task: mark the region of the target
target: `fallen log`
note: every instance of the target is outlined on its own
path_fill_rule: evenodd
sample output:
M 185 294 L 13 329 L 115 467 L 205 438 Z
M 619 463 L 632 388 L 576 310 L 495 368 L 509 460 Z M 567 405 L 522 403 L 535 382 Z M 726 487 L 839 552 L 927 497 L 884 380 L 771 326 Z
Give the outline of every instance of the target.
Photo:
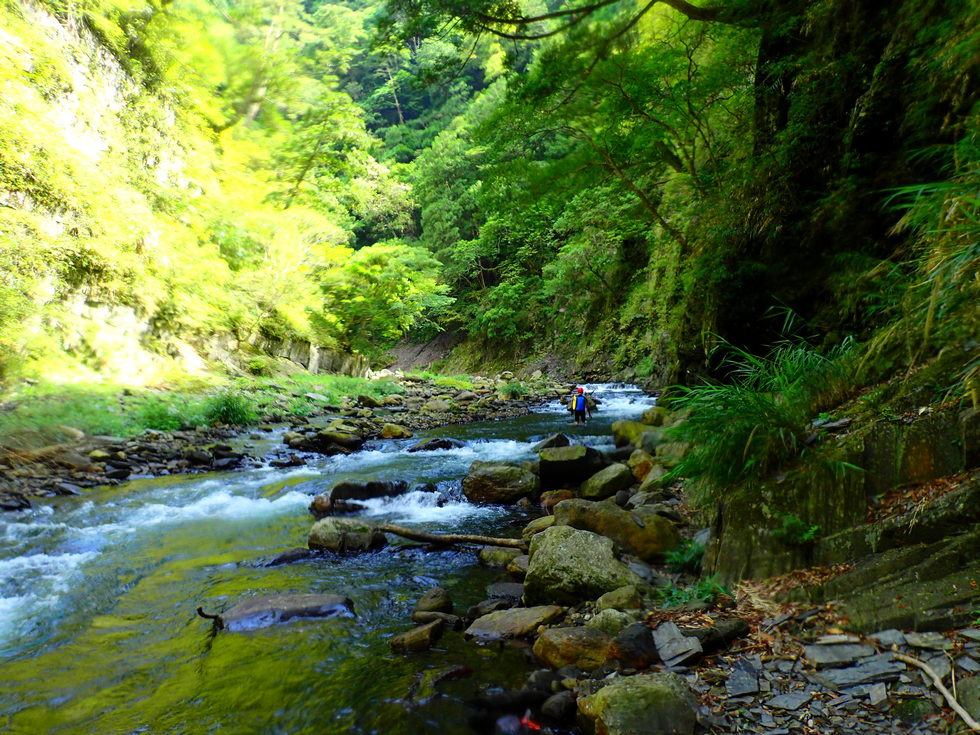
M 527 546 L 521 539 L 492 537 L 478 535 L 460 534 L 434 534 L 391 524 L 384 524 L 377 527 L 380 532 L 391 533 L 412 540 L 441 545 L 472 544 L 486 546 L 496 546 L 514 548 L 526 550 Z

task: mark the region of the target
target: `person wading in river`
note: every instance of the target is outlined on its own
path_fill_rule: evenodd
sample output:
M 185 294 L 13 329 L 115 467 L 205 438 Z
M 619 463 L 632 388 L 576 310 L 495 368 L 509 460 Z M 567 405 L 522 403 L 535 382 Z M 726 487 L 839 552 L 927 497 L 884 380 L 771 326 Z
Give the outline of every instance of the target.
M 570 410 L 572 411 L 575 425 L 586 424 L 586 416 L 591 419 L 592 413 L 589 399 L 585 396 L 583 387 L 579 387 L 576 394 L 573 395 L 569 402 Z

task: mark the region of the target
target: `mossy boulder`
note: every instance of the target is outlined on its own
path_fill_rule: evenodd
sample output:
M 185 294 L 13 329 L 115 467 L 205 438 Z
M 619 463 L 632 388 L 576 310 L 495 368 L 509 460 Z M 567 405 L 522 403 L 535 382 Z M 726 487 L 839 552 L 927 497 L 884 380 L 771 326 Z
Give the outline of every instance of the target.
M 641 438 L 644 433 L 651 431 L 651 426 L 637 421 L 620 420 L 613 423 L 611 428 L 615 443 L 617 447 L 628 446 L 641 447 Z
M 585 670 L 592 670 L 609 662 L 614 644 L 613 638 L 596 628 L 585 626 L 545 629 L 534 643 L 533 652 L 539 662 L 552 668 L 560 668 L 564 666 L 573 666 Z
M 377 529 L 376 524 L 360 519 L 328 517 L 316 522 L 309 533 L 308 548 L 336 552 L 369 551 L 383 548 L 387 543 L 386 535 Z
M 505 463 L 474 461 L 462 483 L 462 489 L 468 500 L 475 503 L 496 504 L 511 504 L 524 497 L 535 500 L 539 493 L 539 484 L 536 476 L 521 466 Z
M 680 536 L 672 522 L 657 513 L 654 507 L 642 506 L 632 511 L 625 510 L 610 502 L 594 502 L 582 499 L 574 499 L 560 502 L 554 509 L 556 526 L 569 526 L 599 534 L 612 540 L 619 548 L 648 562 L 662 561 L 663 555 L 680 544 Z
M 611 497 L 620 491 L 628 489 L 634 482 L 633 474 L 627 465 L 616 463 L 607 467 L 588 478 L 581 486 L 578 494 L 583 498 L 594 500 L 599 500 Z
M 605 593 L 626 585 L 640 583 L 640 578 L 615 556 L 613 542 L 604 536 L 566 526 L 553 526 L 533 536 L 530 543 L 528 571 L 525 580 L 525 598 L 528 603 L 535 604 L 549 603 L 574 605 L 586 600 L 592 600 Z
M 697 722 L 696 702 L 687 684 L 675 673 L 659 672 L 622 678 L 604 687 L 594 694 L 578 699 L 579 723 L 585 732 L 601 735 L 693 735 Z
M 414 435 L 411 430 L 398 424 L 387 423 L 382 426 L 380 434 L 381 438 L 386 439 L 397 439 L 410 438 Z
M 660 406 L 652 406 L 644 411 L 642 415 L 641 422 L 649 426 L 659 427 L 669 425 L 670 410 Z

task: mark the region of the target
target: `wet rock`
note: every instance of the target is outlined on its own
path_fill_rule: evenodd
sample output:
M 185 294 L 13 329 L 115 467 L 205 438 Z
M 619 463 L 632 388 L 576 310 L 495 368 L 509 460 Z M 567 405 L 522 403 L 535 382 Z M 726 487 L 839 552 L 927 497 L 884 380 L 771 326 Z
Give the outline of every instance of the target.
M 410 447 L 407 451 L 411 453 L 425 451 L 445 450 L 464 447 L 465 443 L 459 440 L 448 438 L 434 438 L 422 441 Z
M 407 702 L 416 705 L 423 705 L 430 701 L 439 694 L 436 685 L 444 681 L 462 679 L 472 675 L 472 670 L 468 667 L 461 665 L 452 665 L 431 669 L 427 669 L 417 674 L 406 698 Z
M 660 561 L 666 552 L 676 547 L 681 541 L 675 525 L 651 508 L 641 507 L 629 512 L 610 503 L 596 502 L 580 499 L 573 499 L 557 504 L 554 509 L 555 523 L 594 532 L 610 538 L 622 549 L 646 561 Z
M 598 610 L 610 609 L 625 610 L 635 610 L 641 608 L 642 602 L 638 588 L 634 585 L 626 585 L 610 592 L 606 593 L 598 598 L 596 602 L 596 606 Z
M 462 483 L 463 491 L 469 502 L 495 504 L 510 504 L 523 497 L 537 498 L 539 489 L 538 478 L 520 466 L 503 463 L 474 461 Z
M 641 623 L 633 623 L 619 632 L 614 638 L 613 656 L 624 665 L 637 669 L 643 669 L 661 661 L 652 636 L 652 631 L 645 625 Z
M 587 479 L 581 486 L 578 495 L 588 500 L 600 500 L 614 496 L 618 492 L 629 488 L 633 483 L 633 475 L 628 466 L 617 463 L 604 468 Z
M 278 555 L 264 565 L 267 567 L 273 567 L 305 560 L 317 555 L 316 552 L 308 548 L 298 547 L 286 551 Z
M 268 464 L 273 467 L 280 468 L 285 468 L 305 465 L 307 461 L 295 454 L 290 454 L 289 457 L 273 459 Z
M 564 434 L 560 433 L 556 433 L 549 436 L 533 445 L 531 449 L 534 453 L 545 449 L 570 446 L 571 442 L 570 438 Z
M 361 519 L 329 517 L 316 521 L 309 534 L 308 544 L 311 549 L 321 549 L 339 553 L 377 550 L 386 546 L 387 540 L 382 532 L 377 529 L 375 524 Z
M 605 633 L 597 629 L 584 626 L 561 628 L 549 628 L 543 631 L 535 642 L 532 650 L 538 661 L 553 668 L 571 665 L 584 670 L 591 670 L 608 663 L 612 656 L 613 639 Z
M 507 572 L 520 578 L 524 578 L 526 575 L 529 563 L 529 556 L 525 554 L 521 554 L 514 557 L 508 564 L 506 568 Z
M 428 650 L 441 636 L 444 625 L 443 620 L 435 620 L 393 637 L 389 642 L 390 647 L 394 653 L 410 653 Z
M 401 425 L 390 423 L 385 423 L 382 427 L 380 434 L 382 439 L 404 439 L 413 437 L 413 432 L 409 429 Z
M 270 596 L 258 596 L 240 603 L 218 616 L 218 624 L 226 630 L 236 632 L 256 629 L 298 618 L 329 618 L 339 616 L 352 617 L 354 610 L 352 601 L 344 596 L 325 594 L 289 594 Z
M 398 481 L 370 481 L 366 482 L 344 481 L 337 484 L 330 490 L 330 496 L 333 501 L 371 499 L 381 497 L 393 497 L 404 494 L 410 488 L 406 481 L 400 480 Z
M 623 678 L 604 687 L 594 694 L 578 699 L 579 721 L 587 731 L 607 735 L 690 735 L 694 733 L 697 721 L 697 710 L 694 698 L 689 688 L 681 678 L 669 672 L 659 672 Z
M 605 466 L 602 455 L 595 449 L 581 445 L 544 449 L 539 453 L 540 465 L 539 469 L 541 485 L 543 489 L 554 489 L 579 485 Z
M 339 515 L 353 513 L 364 509 L 366 506 L 340 499 L 336 500 L 325 494 L 321 494 L 314 497 L 309 506 L 309 510 L 312 515 L 317 518 L 321 518 L 333 515 Z
M 501 567 L 505 568 L 513 559 L 522 553 L 519 549 L 487 546 L 481 549 L 478 555 L 478 559 L 481 565 L 488 567 Z
M 685 636 L 675 624 L 670 622 L 663 622 L 653 632 L 654 642 L 658 652 L 665 665 L 669 667 L 684 664 L 700 658 L 703 652 L 700 641 L 692 636 Z
M 555 526 L 531 537 L 528 571 L 525 580 L 525 598 L 531 603 L 577 604 L 583 600 L 590 600 L 623 586 L 636 583 L 639 579 L 614 555 L 612 540 L 599 535 L 565 526 Z
M 447 590 L 441 587 L 434 587 L 427 590 L 420 598 L 417 602 L 414 608 L 414 613 L 423 612 L 429 612 L 452 613 L 454 607 L 453 602 Z
M 560 725 L 569 725 L 573 723 L 577 710 L 576 696 L 570 691 L 564 691 L 552 695 L 542 703 L 540 711 L 542 717 L 551 724 Z
M 532 607 L 493 611 L 478 617 L 465 632 L 465 635 L 484 641 L 510 638 L 523 638 L 531 635 L 541 626 L 553 621 L 563 615 L 565 611 L 563 607 L 552 605 L 544 605 Z

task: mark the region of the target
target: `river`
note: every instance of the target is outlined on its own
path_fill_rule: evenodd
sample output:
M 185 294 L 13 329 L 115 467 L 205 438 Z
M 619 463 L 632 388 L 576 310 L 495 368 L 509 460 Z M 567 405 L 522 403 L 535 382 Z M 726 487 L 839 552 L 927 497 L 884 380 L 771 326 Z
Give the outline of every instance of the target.
M 558 430 L 599 449 L 611 449 L 610 424 L 620 418 L 634 418 L 653 401 L 631 385 L 589 385 L 603 405 L 588 426 L 569 426 L 568 415 L 557 401 L 521 418 L 438 428 L 409 440 L 370 442 L 363 451 L 349 457 L 314 457 L 307 466 L 286 470 L 267 468 L 202 475 L 139 479 L 0 517 L 0 731 L 16 733 L 291 733 L 467 734 L 486 730 L 486 722 L 474 722 L 465 700 L 485 684 L 520 686 L 527 669 L 528 651 L 520 646 L 479 646 L 448 632 L 433 651 L 409 656 L 393 655 L 386 640 L 410 628 L 413 603 L 432 585 L 446 586 L 461 612 L 486 597 L 486 585 L 503 579 L 502 571 L 480 568 L 472 551 L 425 552 L 399 540 L 383 552 L 345 557 L 326 556 L 274 567 L 265 564 L 283 550 L 304 545 L 313 520 L 306 510 L 311 498 L 343 479 L 379 479 L 438 484 L 439 491 L 368 501 L 368 517 L 435 531 L 516 536 L 531 515 L 511 508 L 473 506 L 464 500 L 458 486 L 472 460 L 530 460 L 532 443 Z M 196 605 L 217 612 L 250 595 L 291 592 L 340 593 L 353 599 L 357 617 L 299 621 L 243 633 L 218 632 L 195 614 Z M 438 686 L 439 695 L 425 700 L 417 690 L 421 672 L 465 665 L 473 674 Z M 450 436 L 466 442 L 460 449 L 408 454 L 408 446 L 428 436 Z M 252 454 L 260 454 L 279 439 L 252 441 Z

